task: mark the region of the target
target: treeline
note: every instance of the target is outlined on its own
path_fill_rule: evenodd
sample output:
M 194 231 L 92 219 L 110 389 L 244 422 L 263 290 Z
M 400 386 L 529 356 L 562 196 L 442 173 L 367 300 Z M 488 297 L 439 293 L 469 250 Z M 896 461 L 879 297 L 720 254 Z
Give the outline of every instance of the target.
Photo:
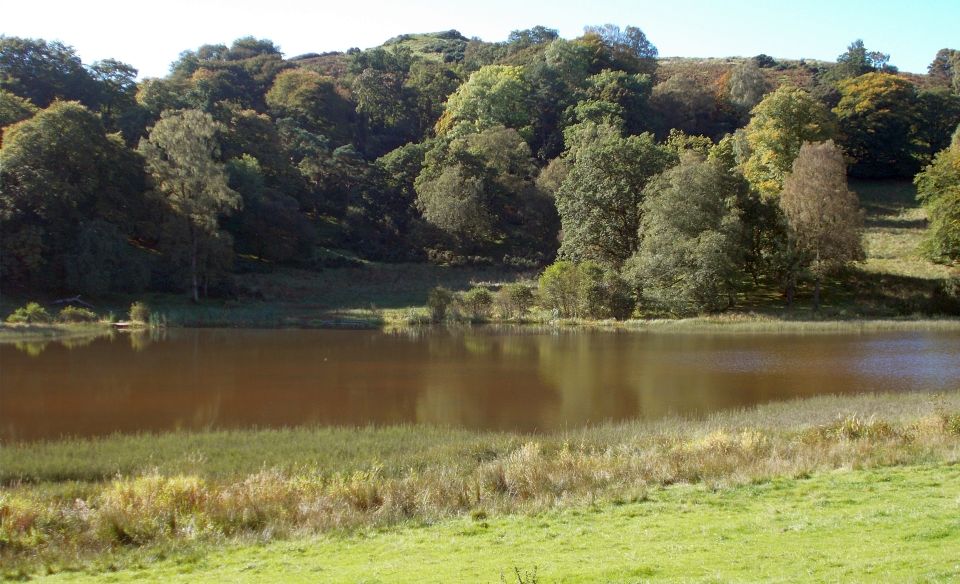
M 0 282 L 6 288 L 98 294 L 114 291 L 189 291 L 194 296 L 235 294 L 230 272 L 290 265 L 308 268 L 347 265 L 360 259 L 544 266 L 556 259 L 599 266 L 609 282 L 624 281 L 633 297 L 682 311 L 722 309 L 742 287 L 774 278 L 789 296 L 800 277 L 821 275 L 861 256 L 857 203 L 846 188 L 845 177 L 910 177 L 933 163 L 917 180 L 934 225 L 930 254 L 945 262 L 958 258 L 956 139 L 948 146 L 960 118 L 960 51 L 940 50 L 925 77 L 900 76 L 885 55 L 855 42 L 834 63 L 780 62 L 764 55 L 736 62 L 718 78 L 705 81 L 690 71 L 666 75 L 659 66 L 656 48 L 639 28 L 604 25 L 568 41 L 544 26 L 515 32 L 502 44 L 465 38 L 457 32 L 400 36 L 374 49 L 286 58 L 271 41 L 249 38 L 183 52 L 165 78 L 138 81 L 136 68 L 111 59 L 84 66 L 71 48 L 57 42 L 0 36 L 0 242 Z

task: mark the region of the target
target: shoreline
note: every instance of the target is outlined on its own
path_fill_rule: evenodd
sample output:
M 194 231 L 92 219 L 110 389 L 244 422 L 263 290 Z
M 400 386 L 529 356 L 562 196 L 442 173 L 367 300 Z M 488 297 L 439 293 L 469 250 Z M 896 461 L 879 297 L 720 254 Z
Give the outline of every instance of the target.
M 439 323 L 409 323 L 387 311 L 384 317 L 345 316 L 330 318 L 300 319 L 296 322 L 260 322 L 217 320 L 167 325 L 171 329 L 297 330 L 377 330 L 388 332 L 440 329 L 455 327 L 514 327 L 519 330 L 534 329 L 661 333 L 750 333 L 785 334 L 808 333 L 814 334 L 837 333 L 910 332 L 960 331 L 960 318 L 914 318 L 910 317 L 822 319 L 785 318 L 747 313 L 674 319 L 659 318 L 653 319 L 603 320 L 565 319 L 486 320 Z M 52 323 L 47 325 L 20 325 L 0 324 L 0 344 L 51 342 L 123 334 L 136 334 L 149 331 L 149 327 L 119 328 L 107 323 L 75 324 Z
M 577 513 L 658 499 L 680 488 L 723 493 L 778 481 L 794 482 L 814 477 L 922 465 L 943 474 L 960 462 L 960 391 L 937 395 L 911 393 L 815 397 L 714 414 L 704 419 L 680 418 L 612 424 L 541 434 L 482 432 L 425 426 L 260 429 L 118 435 L 103 438 L 5 444 L 0 451 L 0 509 L 7 519 L 0 526 L 8 543 L 0 552 L 11 576 L 83 570 L 90 576 L 102 575 L 106 566 L 152 570 L 165 556 L 176 562 L 196 548 L 215 554 L 251 542 L 294 542 L 316 537 L 349 538 L 367 533 L 398 533 L 410 525 L 446 525 L 466 520 L 503 522 L 555 512 Z

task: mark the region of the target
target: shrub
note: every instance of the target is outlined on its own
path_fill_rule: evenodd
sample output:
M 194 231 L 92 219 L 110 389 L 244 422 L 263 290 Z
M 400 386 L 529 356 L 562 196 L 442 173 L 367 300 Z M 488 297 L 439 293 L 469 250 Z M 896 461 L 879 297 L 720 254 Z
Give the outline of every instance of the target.
M 587 261 L 579 265 L 581 273 L 580 294 L 581 313 L 587 317 L 597 319 L 607 318 L 624 319 L 629 318 L 633 311 L 635 303 L 632 297 L 630 288 L 626 281 L 613 269 L 597 262 Z
M 35 302 L 31 302 L 26 305 L 17 309 L 7 317 L 7 323 L 18 324 L 50 323 L 51 317 L 47 310 L 39 304 Z
M 541 275 L 538 282 L 541 300 L 545 308 L 556 311 L 559 316 L 569 318 L 579 316 L 579 307 L 580 271 L 574 262 L 560 260 L 547 267 Z
M 86 308 L 73 306 L 65 306 L 59 313 L 58 318 L 61 322 L 70 323 L 83 323 L 96 322 L 98 319 L 98 315 L 94 312 Z
M 533 288 L 527 285 L 519 283 L 505 284 L 497 293 L 495 301 L 499 315 L 503 318 L 509 319 L 516 318 L 523 318 L 534 304 L 536 299 Z
M 473 288 L 466 292 L 461 296 L 460 300 L 464 308 L 474 320 L 489 318 L 492 312 L 493 300 L 493 296 L 487 287 L 478 286 Z
M 147 323 L 150 319 L 150 309 L 145 303 L 138 301 L 132 304 L 129 311 L 129 317 L 131 321 L 138 323 Z
M 634 308 L 634 301 L 629 287 L 626 281 L 610 267 L 594 261 L 588 261 L 578 264 L 567 261 L 558 261 L 546 269 L 539 279 L 541 298 L 545 308 L 555 310 L 560 317 L 612 318 L 623 319 L 630 316 Z
M 445 320 L 450 306 L 454 299 L 453 293 L 449 290 L 441 286 L 437 286 L 430 291 L 427 300 L 427 304 L 429 309 L 432 322 L 441 322 Z

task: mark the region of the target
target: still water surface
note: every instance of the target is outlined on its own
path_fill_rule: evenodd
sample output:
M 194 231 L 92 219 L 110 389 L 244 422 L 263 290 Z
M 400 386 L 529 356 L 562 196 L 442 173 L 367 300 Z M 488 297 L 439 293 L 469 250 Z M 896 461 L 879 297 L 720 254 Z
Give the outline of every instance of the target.
M 960 389 L 960 332 L 912 332 L 853 334 L 692 334 L 477 328 L 457 331 L 437 330 L 398 334 L 369 331 L 171 330 L 162 338 L 120 335 L 76 344 L 0 345 L 0 441 L 177 429 L 269 427 L 309 424 L 346 425 L 428 423 L 481 429 L 548 430 L 613 420 L 695 414 L 814 394 L 913 390 L 936 391 Z

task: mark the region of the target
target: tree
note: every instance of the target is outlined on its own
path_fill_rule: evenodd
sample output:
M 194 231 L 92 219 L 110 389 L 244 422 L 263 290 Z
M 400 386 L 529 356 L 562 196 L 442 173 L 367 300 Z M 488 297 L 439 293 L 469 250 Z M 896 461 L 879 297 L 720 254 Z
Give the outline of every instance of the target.
M 544 58 L 546 65 L 556 72 L 557 77 L 563 82 L 570 93 L 582 87 L 586 79 L 590 74 L 592 55 L 588 47 L 581 43 L 558 38 L 547 46 L 544 52 Z
M 557 30 L 538 25 L 529 29 L 512 31 L 508 37 L 507 42 L 518 50 L 537 45 L 547 44 L 559 38 L 559 34 Z
M 566 260 L 558 260 L 546 268 L 539 278 L 538 282 L 541 302 L 544 307 L 554 311 L 556 315 L 565 318 L 613 318 L 622 319 L 630 317 L 635 305 L 627 284 L 610 266 L 590 260 L 578 263 Z
M 470 124 L 473 131 L 482 131 L 498 124 L 519 131 L 522 135 L 531 133 L 533 114 L 532 86 L 527 78 L 523 68 L 518 66 L 488 65 L 477 71 L 450 96 L 445 107 L 445 112 L 437 123 L 437 133 L 442 135 L 462 123 Z
M 562 225 L 563 235 L 560 252 L 563 257 L 578 261 L 592 259 L 619 266 L 638 249 L 644 187 L 650 179 L 672 165 L 676 159 L 671 149 L 657 145 L 651 134 L 623 137 L 613 131 L 599 134 L 595 139 L 576 148 L 571 168 L 556 194 L 556 203 Z
M 0 229 L 3 253 L 1 258 L 4 281 L 37 288 L 56 289 L 70 288 L 82 292 L 95 293 L 111 289 L 128 289 L 120 270 L 93 275 L 102 286 L 89 279 L 80 281 L 72 276 L 78 263 L 96 266 L 133 256 L 115 251 L 120 248 L 130 250 L 127 240 L 133 235 L 136 223 L 143 213 L 143 162 L 114 135 L 107 135 L 98 116 L 80 103 L 56 101 L 30 118 L 7 128 L 0 154 Z M 101 236 L 104 240 L 95 246 L 84 243 Z M 97 221 L 102 222 L 96 229 L 87 229 Z M 86 228 L 89 238 L 82 237 Z
M 139 137 L 139 132 L 144 129 L 143 112 L 136 102 L 137 85 L 136 80 L 138 69 L 114 59 L 105 59 L 95 62 L 89 69 L 91 75 L 98 83 L 100 94 L 98 99 L 100 113 L 105 125 L 112 131 L 122 131 L 129 142 Z
M 616 106 L 614 110 L 623 121 L 625 131 L 629 134 L 635 134 L 640 133 L 646 124 L 647 104 L 651 94 L 652 84 L 649 76 L 640 74 L 629 74 L 622 71 L 604 70 L 586 79 L 584 93 L 584 100 L 609 104 Z M 578 116 L 581 122 L 588 118 L 584 116 Z
M 861 240 L 863 219 L 856 195 L 847 188 L 846 167 L 842 153 L 832 140 L 815 144 L 807 143 L 802 146 L 790 173 L 785 180 L 779 203 L 786 218 L 792 243 L 803 259 L 801 264 L 808 268 L 814 280 L 814 309 L 819 310 L 821 282 L 825 276 L 852 261 L 862 260 L 864 256 Z
M 435 123 L 442 114 L 444 106 L 450 95 L 457 89 L 461 82 L 456 72 L 448 66 L 437 62 L 425 60 L 416 60 L 411 64 L 409 72 L 404 84 L 404 89 L 412 95 L 408 99 L 413 106 L 415 121 L 415 132 L 418 137 L 422 137 L 432 131 Z
M 746 60 L 735 68 L 730 75 L 729 84 L 729 93 L 731 101 L 744 112 L 748 112 L 760 102 L 764 96 L 771 88 L 762 71 L 754 60 Z
M 733 124 L 725 124 L 720 115 L 720 110 L 715 93 L 704 87 L 691 77 L 682 75 L 676 75 L 654 87 L 650 101 L 650 108 L 652 112 L 652 125 L 658 137 L 663 138 L 667 136 L 672 128 L 688 134 L 721 137 Z
M 481 132 L 439 139 L 426 155 L 422 171 L 416 180 L 417 206 L 427 221 L 455 239 L 457 247 L 462 251 L 491 250 L 496 247 L 514 248 L 529 253 L 550 244 L 555 227 L 553 205 L 534 185 L 535 168 L 532 163 L 530 149 L 516 130 L 499 126 L 493 126 Z
M 836 135 L 836 123 L 830 112 L 805 91 L 796 87 L 784 85 L 764 98 L 752 111 L 752 117 L 744 132 L 749 151 L 742 163 L 743 175 L 764 197 L 776 196 L 783 187 L 784 176 L 790 169 L 804 142 L 814 142 L 830 139 Z
M 185 110 L 176 112 L 166 112 L 150 130 L 148 136 L 140 141 L 139 150 L 144 157 L 154 188 L 186 226 L 192 298 L 198 303 L 202 273 L 201 256 L 212 248 L 210 244 L 223 237 L 218 222 L 220 217 L 238 210 L 242 204 L 241 195 L 229 188 L 225 166 L 217 158 L 220 152 L 216 133 L 223 128 L 209 114 L 195 110 Z
M 742 277 L 744 229 L 741 219 L 740 200 L 747 198 L 748 186 L 742 178 L 729 173 L 718 160 L 705 160 L 694 152 L 683 156 L 679 165 L 665 172 L 652 181 L 645 190 L 643 226 L 643 238 L 639 250 L 628 262 L 625 272 L 631 274 L 634 287 L 641 291 L 644 299 L 677 313 L 716 311 L 732 305 Z
M 932 163 L 916 176 L 915 181 L 918 191 L 918 198 L 926 209 L 930 220 L 930 224 L 925 245 L 927 255 L 937 262 L 950 264 L 960 261 L 960 126 L 958 126 L 950 146 L 937 154 Z
M 885 73 L 870 73 L 841 82 L 839 86 L 842 98 L 834 111 L 838 119 L 846 153 L 855 160 L 850 171 L 853 176 L 878 178 L 914 175 L 918 169 L 918 146 L 915 141 L 920 120 L 918 99 L 914 85 L 899 77 Z
M 927 163 L 937 153 L 950 145 L 951 134 L 960 122 L 960 95 L 944 87 L 936 87 L 918 92 L 917 97 L 919 113 L 918 118 L 919 127 L 915 131 L 915 137 L 918 153 Z
M 860 38 L 849 45 L 847 51 L 837 57 L 837 63 L 830 72 L 830 77 L 837 80 L 851 79 L 869 73 L 880 71 L 893 73 L 898 70 L 889 64 L 890 55 L 876 51 L 868 51 Z
M 633 26 L 628 26 L 622 30 L 617 26 L 610 24 L 599 26 L 586 26 L 583 41 L 593 45 L 597 40 L 601 46 L 595 52 L 598 71 L 606 68 L 623 70 L 629 73 L 639 73 L 652 75 L 656 72 L 658 51 L 656 47 L 649 41 L 641 29 Z
M 7 91 L 0 90 L 0 130 L 15 123 L 32 117 L 39 109 L 28 100 Z
M 941 86 L 954 89 L 954 91 L 960 92 L 960 51 L 953 49 L 945 48 L 938 51 L 934 59 L 928 67 L 928 74 L 931 80 Z
M 342 96 L 336 82 L 333 78 L 305 69 L 289 69 L 277 75 L 272 86 L 265 97 L 268 106 L 276 117 L 290 117 L 296 120 L 303 128 L 315 133 L 325 135 L 337 145 L 348 143 L 353 136 L 354 106 Z
M 39 107 L 46 108 L 56 99 L 81 101 L 86 106 L 94 108 L 98 105 L 96 84 L 77 56 L 73 48 L 58 42 L 47 42 L 41 39 L 27 39 L 15 37 L 0 36 L 0 88 L 27 99 Z

